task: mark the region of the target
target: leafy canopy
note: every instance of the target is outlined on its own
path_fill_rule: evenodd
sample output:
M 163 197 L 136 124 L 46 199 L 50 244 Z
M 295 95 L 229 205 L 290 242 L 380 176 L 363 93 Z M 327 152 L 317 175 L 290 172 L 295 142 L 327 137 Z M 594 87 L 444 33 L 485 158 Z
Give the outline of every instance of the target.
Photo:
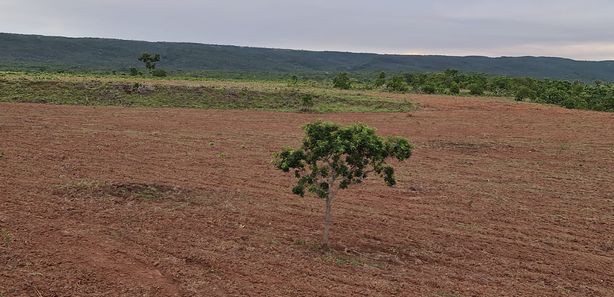
M 317 121 L 304 126 L 305 136 L 301 148 L 295 149 L 286 149 L 276 155 L 274 162 L 277 168 L 285 172 L 293 171 L 298 181 L 292 192 L 303 197 L 307 190 L 324 199 L 328 197 L 330 192 L 337 183 L 339 188 L 344 189 L 351 185 L 360 183 L 371 173 L 381 176 L 388 186 L 394 186 L 396 182 L 393 167 L 386 163 L 386 159 L 395 158 L 401 161 L 410 158 L 413 147 L 407 140 L 399 137 L 391 137 L 383 138 L 376 135 L 375 130 L 363 124 L 358 124 L 342 127 L 334 123 Z
M 339 73 L 334 77 L 333 82 L 333 86 L 334 88 L 343 89 L 347 90 L 351 88 L 351 80 L 348 74 L 346 73 Z
M 138 60 L 144 63 L 146 68 L 151 71 L 151 70 L 155 69 L 156 65 L 156 63 L 160 61 L 160 54 L 143 53 L 139 56 Z

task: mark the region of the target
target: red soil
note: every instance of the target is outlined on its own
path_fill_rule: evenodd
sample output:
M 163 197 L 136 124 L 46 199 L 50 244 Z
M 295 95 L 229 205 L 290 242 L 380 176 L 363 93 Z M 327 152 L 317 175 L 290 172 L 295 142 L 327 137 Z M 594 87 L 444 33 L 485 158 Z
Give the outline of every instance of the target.
M 0 278 L 0 296 L 501 296 L 614 296 L 614 114 L 566 110 L 560 108 L 495 100 L 430 96 L 413 98 L 424 107 L 416 112 L 399 114 L 303 114 L 264 112 L 0 104 Z M 340 193 L 333 208 L 332 251 L 326 252 L 317 248 L 322 229 L 323 203 L 312 197 L 302 199 L 289 194 L 293 179 L 273 169 L 270 155 L 285 146 L 297 146 L 302 136 L 301 125 L 316 118 L 348 123 L 363 122 L 376 127 L 381 134 L 407 136 L 417 145 L 413 158 L 397 165 L 398 187 L 388 188 L 375 179 Z

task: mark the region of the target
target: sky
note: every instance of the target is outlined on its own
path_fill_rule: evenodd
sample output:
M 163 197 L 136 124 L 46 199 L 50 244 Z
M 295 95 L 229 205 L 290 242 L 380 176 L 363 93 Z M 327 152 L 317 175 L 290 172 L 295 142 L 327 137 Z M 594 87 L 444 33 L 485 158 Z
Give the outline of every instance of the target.
M 488 56 L 554 56 L 585 60 L 614 60 L 614 0 L 523 0 L 506 1 L 466 0 L 433 0 L 429 1 L 399 0 L 221 0 L 217 1 L 195 0 L 0 0 L 0 32 L 80 37 L 101 37 L 155 41 L 175 41 L 277 48 L 406 54 L 481 55 Z

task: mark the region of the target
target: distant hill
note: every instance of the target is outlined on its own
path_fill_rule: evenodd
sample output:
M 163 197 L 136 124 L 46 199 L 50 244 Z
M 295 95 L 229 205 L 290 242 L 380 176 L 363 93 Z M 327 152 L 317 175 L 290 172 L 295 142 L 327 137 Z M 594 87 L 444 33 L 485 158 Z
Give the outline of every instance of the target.
M 595 80 L 614 81 L 614 61 L 578 61 L 561 58 L 539 57 L 507 57 L 493 58 L 476 56 L 462 57 L 442 56 L 386 55 L 362 53 L 326 52 L 244 47 L 221 45 L 213 45 L 189 43 L 153 42 L 92 38 L 72 38 L 0 33 L 0 69 L 9 70 L 88 70 L 97 71 L 126 70 L 132 67 L 143 67 L 136 59 L 141 52 L 151 52 L 160 53 L 162 57 L 161 68 L 173 71 L 215 71 L 265 73 L 331 73 L 343 71 L 354 72 L 373 72 L 377 71 L 400 72 L 425 72 L 439 71 L 451 68 L 467 72 L 478 72 L 492 74 L 591 81 Z

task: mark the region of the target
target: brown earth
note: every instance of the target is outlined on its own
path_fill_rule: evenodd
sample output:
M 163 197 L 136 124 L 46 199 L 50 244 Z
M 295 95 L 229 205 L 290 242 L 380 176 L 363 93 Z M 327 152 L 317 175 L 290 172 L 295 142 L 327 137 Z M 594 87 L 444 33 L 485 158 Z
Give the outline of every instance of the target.
M 614 114 L 567 110 L 560 108 L 496 100 L 429 96 L 412 96 L 423 108 L 412 113 L 342 114 L 307 114 L 242 111 L 61 106 L 0 103 L 0 296 L 451 296 L 614 296 Z M 271 154 L 285 146 L 298 146 L 302 135 L 300 126 L 315 118 L 351 123 L 363 122 L 376 127 L 381 134 L 407 136 L 417 145 L 411 160 L 397 164 L 398 187 L 389 189 L 376 179 L 340 193 L 334 206 L 333 249 L 325 252 L 318 247 L 322 228 L 323 202 L 311 197 L 302 199 L 289 194 L 293 180 L 271 167 Z

